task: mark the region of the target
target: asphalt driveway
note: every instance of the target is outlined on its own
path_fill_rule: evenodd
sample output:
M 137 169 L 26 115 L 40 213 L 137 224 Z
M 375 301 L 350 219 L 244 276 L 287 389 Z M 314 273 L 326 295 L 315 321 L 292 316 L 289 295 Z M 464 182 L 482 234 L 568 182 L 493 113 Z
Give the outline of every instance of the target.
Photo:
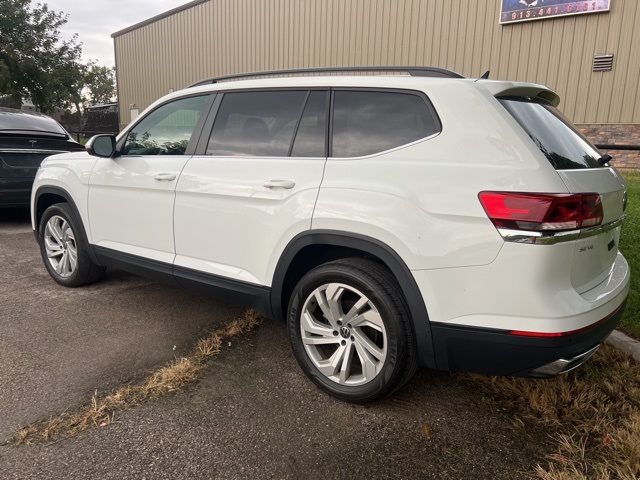
M 56 284 L 45 270 L 30 225 L 27 211 L 0 211 L 0 363 L 2 370 L 0 374 L 0 438 L 5 438 L 15 429 L 39 419 L 64 411 L 90 399 L 95 390 L 105 392 L 190 350 L 195 339 L 241 314 L 242 308 L 227 305 L 171 287 L 152 283 L 139 277 L 111 269 L 103 281 L 84 288 L 70 289 Z
M 319 392 L 302 374 L 291 354 L 284 325 L 268 320 L 257 331 L 225 348 L 221 354 L 210 361 L 202 378 L 185 392 L 153 401 L 117 415 L 114 424 L 50 445 L 0 447 L 0 470 L 3 478 L 97 478 L 411 478 L 520 478 L 531 475 L 536 464 L 545 460 L 546 432 L 514 425 L 512 414 L 482 396 L 464 376 L 424 371 L 392 398 L 367 406 L 355 406 L 337 401 Z M 242 313 L 242 309 L 113 270 L 102 283 L 79 289 L 65 289 L 51 280 L 42 265 L 26 214 L 0 212 L 0 436 L 5 438 L 16 428 L 88 402 L 95 390 L 106 392 L 188 351 L 196 339 Z

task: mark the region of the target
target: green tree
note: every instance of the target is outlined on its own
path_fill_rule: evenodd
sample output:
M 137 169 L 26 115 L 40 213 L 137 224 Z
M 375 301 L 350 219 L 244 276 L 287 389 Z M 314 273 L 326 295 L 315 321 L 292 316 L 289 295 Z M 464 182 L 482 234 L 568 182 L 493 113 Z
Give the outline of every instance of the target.
M 107 103 L 112 101 L 116 94 L 115 72 L 114 68 L 107 67 L 98 65 L 93 62 L 89 62 L 85 77 L 85 84 L 89 92 L 89 98 L 92 103 Z
M 50 112 L 56 107 L 63 105 L 80 92 L 84 85 L 84 70 L 79 62 L 81 46 L 77 39 L 77 35 L 66 41 L 59 40 L 61 26 L 67 22 L 67 15 L 49 10 L 48 6 L 39 4 L 33 7 L 30 0 L 0 0 L 0 94 L 10 95 L 18 101 L 28 97 L 41 111 Z
M 78 63 L 76 67 L 73 71 L 63 70 L 57 73 L 62 77 L 60 82 L 66 86 L 66 97 L 61 98 L 61 102 L 56 106 L 67 108 L 73 105 L 80 114 L 87 100 L 84 94 L 86 83 L 86 78 L 87 66 Z
M 88 105 L 92 104 L 107 103 L 112 101 L 116 93 L 115 80 L 115 70 L 112 68 L 98 65 L 95 61 L 90 60 L 87 64 L 79 64 L 72 77 L 67 79 L 69 87 L 69 94 L 67 99 L 61 106 L 67 107 L 74 106 L 76 111 L 82 114 Z

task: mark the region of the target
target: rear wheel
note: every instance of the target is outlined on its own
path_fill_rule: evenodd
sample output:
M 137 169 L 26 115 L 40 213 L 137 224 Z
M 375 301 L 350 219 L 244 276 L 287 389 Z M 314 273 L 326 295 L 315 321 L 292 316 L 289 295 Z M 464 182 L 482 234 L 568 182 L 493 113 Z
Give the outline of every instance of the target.
M 58 203 L 46 209 L 41 219 L 39 227 L 40 249 L 45 266 L 54 280 L 64 286 L 75 287 L 95 282 L 103 276 L 106 268 L 93 263 L 87 250 L 87 246 L 80 232 L 80 225 L 68 203 Z
M 353 258 L 324 264 L 308 272 L 294 289 L 289 308 L 289 333 L 295 356 L 304 371 L 316 385 L 330 394 L 343 400 L 360 403 L 370 402 L 388 395 L 403 385 L 413 374 L 417 368 L 417 357 L 409 317 L 403 296 L 395 280 L 383 266 L 369 260 Z

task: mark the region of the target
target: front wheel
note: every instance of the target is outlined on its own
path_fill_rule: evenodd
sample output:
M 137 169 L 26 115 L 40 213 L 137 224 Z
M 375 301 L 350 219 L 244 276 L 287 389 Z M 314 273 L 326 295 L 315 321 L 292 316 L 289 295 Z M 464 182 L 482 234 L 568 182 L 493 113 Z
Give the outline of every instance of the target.
M 289 307 L 289 333 L 294 353 L 303 370 L 316 385 L 333 396 L 350 402 L 365 403 L 387 396 L 402 386 L 413 374 L 417 368 L 417 356 L 408 311 L 398 284 L 386 268 L 370 260 L 354 258 L 327 263 L 312 270 L 303 277 L 294 290 Z
M 87 250 L 87 246 L 81 235 L 81 227 L 72 210 L 67 203 L 58 203 L 47 208 L 43 214 L 39 226 L 40 251 L 46 268 L 53 279 L 60 284 L 69 287 L 76 287 L 95 282 L 101 278 L 105 271 L 105 267 L 97 265 L 93 262 Z

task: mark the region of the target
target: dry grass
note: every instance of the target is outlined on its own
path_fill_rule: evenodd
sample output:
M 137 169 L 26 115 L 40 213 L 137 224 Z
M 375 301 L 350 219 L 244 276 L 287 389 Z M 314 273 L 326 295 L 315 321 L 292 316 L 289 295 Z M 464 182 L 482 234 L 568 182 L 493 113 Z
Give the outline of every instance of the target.
M 115 414 L 119 412 L 139 405 L 149 400 L 174 392 L 182 391 L 187 385 L 196 380 L 204 367 L 206 360 L 220 352 L 224 341 L 250 332 L 261 323 L 262 317 L 254 311 L 247 310 L 243 316 L 228 323 L 222 328 L 199 340 L 189 355 L 176 359 L 158 370 L 151 373 L 138 384 L 127 385 L 108 395 L 100 396 L 97 392 L 93 395 L 91 403 L 74 412 L 68 412 L 52 418 L 38 422 L 17 431 L 6 443 L 19 444 L 27 444 L 49 442 L 60 437 L 72 437 L 91 428 L 107 425 L 114 422 Z
M 604 346 L 586 365 L 567 375 L 547 380 L 541 380 L 473 375 L 473 380 L 481 385 L 485 390 L 509 402 L 523 419 L 543 424 L 550 429 L 556 444 L 556 451 L 550 455 L 548 466 L 538 466 L 536 474 L 546 480 L 616 479 L 627 480 L 640 478 L 640 366 L 632 358 L 610 346 Z

